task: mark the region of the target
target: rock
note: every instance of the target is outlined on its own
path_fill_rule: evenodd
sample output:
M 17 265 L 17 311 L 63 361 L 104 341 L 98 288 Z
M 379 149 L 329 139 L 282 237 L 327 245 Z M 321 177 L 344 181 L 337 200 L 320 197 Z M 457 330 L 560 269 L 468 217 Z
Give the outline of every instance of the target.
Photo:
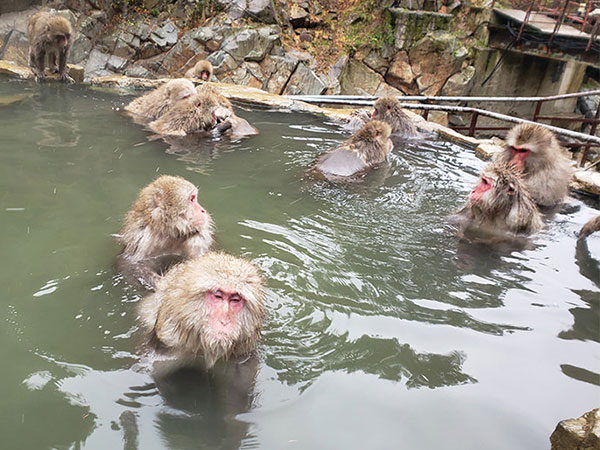
M 178 72 L 183 75 L 186 72 L 190 69 L 194 67 L 196 63 L 207 58 L 208 54 L 203 51 L 199 51 L 201 52 L 197 53 L 188 60 L 184 65 L 179 68 Z
M 367 55 L 362 61 L 366 66 L 375 71 L 383 75 L 385 74 L 388 68 L 389 64 L 387 60 L 381 56 L 381 52 L 377 50 L 371 50 Z
M 383 77 L 376 72 L 370 69 L 364 63 L 351 59 L 344 67 L 339 77 L 341 93 L 347 95 L 374 95 L 380 88 L 382 84 L 389 88 L 385 83 Z
M 218 51 L 208 56 L 207 59 L 213 66 L 213 72 L 216 76 L 220 76 L 224 75 L 237 68 L 239 65 L 235 59 L 229 54 L 224 51 Z
M 414 44 L 429 33 L 438 30 L 447 30 L 453 15 L 421 11 L 415 12 L 400 8 L 388 8 L 392 14 L 395 25 L 394 40 L 394 45 L 397 50 L 410 50 Z
M 84 76 L 85 72 L 83 67 L 79 65 L 71 64 L 67 64 L 68 72 L 68 74 L 74 81 L 78 83 L 82 83 L 84 80 Z
M 153 25 L 146 22 L 144 16 L 139 16 L 134 18 L 134 22 L 126 26 L 126 31 L 140 39 L 141 41 L 145 41 L 149 39 L 152 32 Z
M 79 31 L 80 32 L 89 39 L 93 39 L 97 37 L 105 25 L 107 20 L 107 14 L 103 11 L 93 11 L 90 15 L 82 19 L 78 27 Z
M 25 33 L 15 30 L 8 37 L 3 54 L 3 59 L 14 62 L 19 65 L 27 66 L 28 64 L 29 43 L 26 37 Z
M 315 74 L 312 70 L 307 67 L 304 63 L 299 63 L 296 69 L 291 76 L 284 90 L 283 94 L 288 95 L 320 95 L 325 91 L 327 87 Z
M 436 123 L 445 127 L 448 127 L 448 113 L 444 111 L 430 111 L 428 117 L 428 121 Z
M 270 27 L 264 27 L 257 29 L 242 29 L 224 40 L 221 47 L 222 50 L 228 53 L 239 63 L 243 61 L 261 61 L 270 51 L 274 44 L 279 38 L 274 29 Z
M 309 15 L 308 11 L 304 9 L 297 4 L 292 2 L 289 12 L 289 20 L 294 28 L 302 27 L 306 26 L 308 21 Z
M 474 80 L 475 73 L 475 69 L 473 66 L 469 65 L 460 72 L 454 74 L 447 80 L 441 92 L 441 95 L 448 96 L 465 96 L 469 94 Z
M 34 78 L 33 74 L 29 68 L 22 66 L 16 64 L 11 61 L 4 60 L 0 60 L 0 74 L 9 76 L 14 78 L 27 79 L 32 79 Z
M 164 49 L 172 46 L 176 44 L 178 38 L 179 28 L 169 19 L 160 26 L 154 29 L 151 33 L 149 39 L 156 44 L 159 48 Z
M 216 33 L 212 28 L 208 27 L 199 27 L 192 30 L 185 35 L 188 36 L 202 44 L 203 44 L 215 38 Z
M 416 76 L 416 79 L 420 94 L 425 95 L 439 95 L 440 91 L 448 78 L 459 70 L 468 53 L 467 49 L 460 43 L 449 33 L 441 31 L 428 34 L 428 35 L 416 43 L 409 53 L 409 58 L 412 69 Z
M 84 68 L 86 78 L 88 79 L 103 74 L 109 59 L 110 59 L 111 55 L 107 53 L 104 53 L 94 47 L 90 53 L 89 57 Z
M 74 39 L 70 54 L 69 61 L 75 64 L 83 63 L 87 58 L 92 48 L 92 42 L 83 34 L 79 32 L 75 32 Z
M 265 88 L 269 93 L 281 94 L 291 75 L 295 70 L 298 64 L 298 59 L 292 56 L 281 57 L 277 56 L 268 56 L 260 64 L 263 74 L 265 74 L 267 81 Z
M 550 437 L 551 445 L 551 450 L 596 450 L 600 448 L 600 413 L 598 408 L 584 414 L 580 417 L 576 419 L 570 419 L 559 422 L 556 428 Z
M 244 14 L 244 17 L 248 17 L 254 21 L 261 22 L 267 24 L 277 24 L 275 9 L 272 0 L 247 0 L 247 9 Z
M 111 55 L 107 62 L 106 66 L 108 70 L 110 70 L 114 72 L 120 72 L 124 69 L 128 62 L 128 60 L 120 57 L 113 54 L 114 55 Z
M 125 70 L 125 75 L 129 77 L 148 78 L 153 79 L 151 78 L 156 78 L 154 74 L 140 64 L 136 63 Z
M 385 77 L 386 82 L 395 87 L 408 94 L 415 94 L 419 92 L 415 82 L 415 74 L 414 74 L 409 60 L 408 55 L 405 51 L 399 51 L 395 56 Z
M 257 63 L 253 62 L 246 62 L 226 76 L 220 81 L 237 85 L 241 85 L 260 89 L 262 87 L 264 80 L 263 80 Z

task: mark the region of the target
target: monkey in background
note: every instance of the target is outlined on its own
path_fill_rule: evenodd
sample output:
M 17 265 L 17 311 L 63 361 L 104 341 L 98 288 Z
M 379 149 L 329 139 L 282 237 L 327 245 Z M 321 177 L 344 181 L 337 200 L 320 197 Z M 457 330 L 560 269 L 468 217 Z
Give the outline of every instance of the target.
M 578 239 L 581 240 L 586 238 L 593 233 L 600 230 L 600 214 L 599 216 L 594 217 L 586 222 L 580 230 L 578 235 Z
M 193 83 L 186 79 L 174 79 L 167 82 L 142 96 L 135 99 L 125 106 L 125 111 L 150 120 L 155 120 L 161 116 L 172 107 L 180 102 L 193 96 L 197 93 Z
M 209 81 L 213 74 L 213 69 L 212 65 L 209 61 L 205 60 L 200 60 L 195 64 L 193 68 L 189 69 L 184 76 L 186 78 L 195 78 L 200 79 L 204 81 Z
M 265 313 L 264 299 L 265 295 L 264 281 L 258 269 L 248 261 L 223 253 L 212 252 L 184 262 L 172 268 L 157 283 L 156 292 L 141 301 L 139 310 L 142 326 L 146 333 L 148 346 L 158 354 L 171 360 L 164 372 L 186 366 L 200 366 L 207 369 L 212 368 L 217 361 L 249 355 L 255 348 L 260 336 Z
M 465 231 L 480 231 L 484 234 L 495 235 L 528 235 L 539 231 L 542 226 L 541 214 L 527 190 L 520 174 L 517 169 L 505 163 L 496 162 L 485 167 L 481 173 L 479 184 L 470 192 L 465 205 L 458 213 L 459 236 L 463 236 Z
M 73 31 L 70 22 L 66 19 L 56 14 L 44 11 L 40 11 L 32 15 L 29 20 L 27 28 L 27 37 L 29 41 L 29 65 L 37 80 L 39 81 L 45 78 L 46 55 L 47 57 L 48 66 L 52 72 L 59 75 L 59 81 L 68 81 L 67 66 L 67 61 L 73 41 Z
M 210 216 L 198 203 L 198 190 L 192 183 L 180 177 L 162 175 L 141 190 L 126 217 L 116 240 L 124 247 L 117 259 L 117 267 L 119 271 L 138 281 L 145 287 L 152 289 L 156 282 L 162 269 L 159 258 L 165 256 L 177 256 L 189 258 L 208 252 L 213 242 L 212 222 Z
M 391 130 L 389 125 L 381 121 L 374 120 L 367 123 L 351 137 L 338 147 L 317 157 L 313 166 L 313 170 L 330 180 L 342 179 L 355 176 L 365 172 L 374 166 L 384 161 L 394 146 L 389 138 Z
M 523 174 L 524 184 L 535 202 L 542 207 L 550 207 L 561 203 L 566 199 L 572 172 L 570 161 L 564 154 L 556 139 L 555 135 L 549 130 L 537 124 L 518 124 L 508 132 L 506 139 L 506 145 L 503 151 L 497 156 L 496 160 L 507 163 L 513 166 Z
M 401 108 L 399 100 L 393 96 L 386 96 L 378 99 L 374 104 L 374 110 L 372 114 L 372 119 L 384 121 L 390 125 L 392 134 L 404 138 L 411 138 L 420 137 L 420 134 L 411 120 Z

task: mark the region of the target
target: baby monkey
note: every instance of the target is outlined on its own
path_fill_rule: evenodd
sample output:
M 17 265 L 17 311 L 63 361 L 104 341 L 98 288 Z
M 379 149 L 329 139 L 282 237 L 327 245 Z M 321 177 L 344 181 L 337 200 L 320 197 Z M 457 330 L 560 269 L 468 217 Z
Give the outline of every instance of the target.
M 493 163 L 484 168 L 481 174 L 479 184 L 470 192 L 465 205 L 459 213 L 459 234 L 462 235 L 464 231 L 471 230 L 482 231 L 488 234 L 528 235 L 539 231 L 542 225 L 541 215 L 535 203 L 529 194 L 519 173 L 515 168 L 503 163 Z
M 374 110 L 372 114 L 372 119 L 382 120 L 390 125 L 392 134 L 397 135 L 403 138 L 412 138 L 420 136 L 415 126 L 411 120 L 401 108 L 399 100 L 393 96 L 386 96 L 378 99 L 374 105 Z
M 27 28 L 27 37 L 29 41 L 29 65 L 37 80 L 39 81 L 45 78 L 46 56 L 47 58 L 48 66 L 53 73 L 58 73 L 60 81 L 67 81 L 69 78 L 67 72 L 67 61 L 73 41 L 73 32 L 70 22 L 66 19 L 56 14 L 44 11 L 40 11 L 32 15 L 29 20 Z
M 150 259 L 168 255 L 190 258 L 208 252 L 213 242 L 212 224 L 210 217 L 203 207 L 197 203 L 198 190 L 192 183 L 180 177 L 163 175 L 158 178 L 142 189 L 125 219 L 116 240 L 124 247 L 118 259 L 117 264 L 120 271 L 138 280 L 146 287 L 153 288 L 161 268 L 156 268 Z
M 389 138 L 390 134 L 390 126 L 382 121 L 374 120 L 362 126 L 362 128 L 340 146 L 317 157 L 313 169 L 327 179 L 332 180 L 352 177 L 367 171 L 376 165 L 384 161 L 393 148 L 392 142 Z
M 209 81 L 213 73 L 213 69 L 212 65 L 209 61 L 205 60 L 200 60 L 195 64 L 193 68 L 189 69 L 185 74 L 185 78 L 195 78 L 200 79 L 204 81 Z
M 211 252 L 175 266 L 158 282 L 156 292 L 141 301 L 139 311 L 143 327 L 146 331 L 148 345 L 159 354 L 174 360 L 172 369 L 184 366 L 202 366 L 210 370 L 218 360 L 246 356 L 254 350 L 259 339 L 265 313 L 264 298 L 264 280 L 256 267 L 248 261 L 223 253 Z

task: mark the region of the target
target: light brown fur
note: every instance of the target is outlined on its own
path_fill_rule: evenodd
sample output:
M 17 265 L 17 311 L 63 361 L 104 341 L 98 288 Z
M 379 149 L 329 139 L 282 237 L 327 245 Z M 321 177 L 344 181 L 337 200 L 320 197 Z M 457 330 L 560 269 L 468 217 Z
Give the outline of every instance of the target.
M 175 105 L 195 95 L 196 91 L 192 82 L 185 79 L 175 79 L 169 81 L 150 92 L 142 96 L 135 99 L 124 108 L 128 112 L 154 120 L 159 118 Z
M 378 99 L 375 103 L 372 118 L 383 121 L 389 124 L 391 128 L 391 133 L 406 138 L 410 138 L 420 136 L 414 124 L 401 108 L 399 100 L 393 96 L 386 96 Z
M 148 334 L 149 345 L 158 352 L 174 358 L 184 365 L 194 365 L 202 359 L 206 368 L 211 368 L 217 360 L 246 355 L 254 350 L 259 339 L 265 314 L 264 297 L 264 280 L 256 267 L 248 261 L 223 253 L 212 252 L 173 267 L 158 283 L 156 293 L 142 300 L 139 311 L 143 327 Z M 205 300 L 208 292 L 219 290 L 238 294 L 246 301 L 243 309 L 236 315 L 234 329 L 225 335 L 214 333 L 210 326 L 208 316 L 210 307 Z
M 593 233 L 600 230 L 600 214 L 590 220 L 584 224 L 579 233 L 578 238 L 580 239 L 584 239 Z
M 164 114 L 156 120 L 149 124 L 149 128 L 156 133 L 162 135 L 184 136 L 188 134 L 210 130 L 216 126 L 217 122 L 214 110 L 219 106 L 214 99 L 206 95 L 195 94 L 195 95 L 179 102 L 171 108 Z
M 539 231 L 542 225 L 540 212 L 528 192 L 519 172 L 504 163 L 496 162 L 485 167 L 481 175 L 491 181 L 492 187 L 483 194 L 479 200 L 472 202 L 470 195 L 462 210 L 458 213 L 463 219 L 461 226 L 461 232 L 470 229 L 480 229 L 496 234 L 528 235 Z M 509 188 L 513 194 L 508 195 Z
M 44 11 L 40 11 L 32 15 L 29 20 L 27 30 L 27 37 L 29 41 L 29 65 L 32 71 L 38 80 L 45 78 L 46 56 L 49 69 L 59 74 L 59 81 L 68 81 L 67 66 L 67 61 L 73 41 L 73 31 L 70 22 L 66 19 L 56 14 Z
M 205 60 L 200 60 L 195 64 L 193 68 L 189 69 L 185 74 L 185 78 L 195 78 L 200 79 L 205 81 L 209 81 L 213 74 L 213 69 L 212 65 L 209 61 Z
M 117 241 L 124 246 L 122 255 L 132 261 L 137 261 L 147 258 L 165 255 L 179 255 L 187 257 L 194 257 L 207 252 L 213 243 L 211 218 L 205 211 L 206 219 L 203 225 L 196 225 L 192 223 L 189 202 L 190 195 L 197 194 L 197 189 L 192 183 L 180 177 L 163 175 L 158 178 L 142 189 L 129 212 L 126 216 Z
M 530 153 L 524 160 L 525 165 L 523 175 L 526 187 L 536 203 L 541 206 L 554 206 L 564 201 L 567 195 L 572 172 L 570 163 L 557 141 L 554 133 L 541 126 L 533 124 L 519 124 L 512 128 L 507 135 L 505 149 L 496 159 L 502 162 L 510 162 L 512 155 L 510 146 L 529 149 Z

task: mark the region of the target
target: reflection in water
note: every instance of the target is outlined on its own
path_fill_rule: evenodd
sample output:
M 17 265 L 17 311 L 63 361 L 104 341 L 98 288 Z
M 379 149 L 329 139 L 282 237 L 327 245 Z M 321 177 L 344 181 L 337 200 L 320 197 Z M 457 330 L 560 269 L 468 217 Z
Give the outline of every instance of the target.
M 79 128 L 79 121 L 75 119 L 71 97 L 65 90 L 48 83 L 38 96 L 34 97 L 33 108 L 36 113 L 36 119 L 32 127 L 42 135 L 36 143 L 42 147 L 53 147 L 57 148 L 74 147 L 78 145 L 80 138 L 81 131 Z M 57 106 L 56 109 L 49 111 L 47 107 L 48 102 Z

